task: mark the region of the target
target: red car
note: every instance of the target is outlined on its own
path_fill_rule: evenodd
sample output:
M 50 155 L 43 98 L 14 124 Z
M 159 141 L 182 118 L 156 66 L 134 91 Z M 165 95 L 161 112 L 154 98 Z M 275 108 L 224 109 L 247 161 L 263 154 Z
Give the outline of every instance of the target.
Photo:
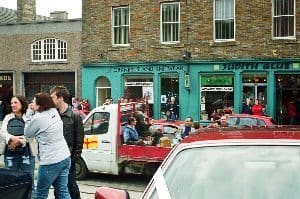
M 153 124 L 149 127 L 152 128 L 161 129 L 164 134 L 175 134 L 182 125 L 184 125 L 184 121 L 178 121 L 180 120 L 175 121 L 169 120 L 153 120 L 151 123 Z
M 232 114 L 234 115 L 229 115 L 227 116 L 227 120 L 228 126 L 271 126 L 275 125 L 275 123 L 273 119 L 271 117 L 254 115 L 244 114 Z

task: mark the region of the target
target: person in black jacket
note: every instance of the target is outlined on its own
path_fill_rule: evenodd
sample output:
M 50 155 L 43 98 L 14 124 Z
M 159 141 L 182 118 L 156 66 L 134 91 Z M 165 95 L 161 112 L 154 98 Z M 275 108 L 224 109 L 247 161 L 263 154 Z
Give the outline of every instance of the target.
M 80 192 L 76 180 L 76 174 L 75 163 L 80 159 L 82 151 L 84 139 L 84 132 L 83 125 L 81 117 L 77 114 L 73 112 L 72 108 L 69 104 L 65 103 L 69 96 L 69 92 L 66 87 L 62 86 L 54 86 L 50 91 L 51 96 L 60 114 L 61 118 L 63 122 L 63 126 L 64 136 L 69 148 L 71 155 L 71 167 L 69 172 L 68 181 L 68 187 L 70 195 L 72 199 L 80 199 Z

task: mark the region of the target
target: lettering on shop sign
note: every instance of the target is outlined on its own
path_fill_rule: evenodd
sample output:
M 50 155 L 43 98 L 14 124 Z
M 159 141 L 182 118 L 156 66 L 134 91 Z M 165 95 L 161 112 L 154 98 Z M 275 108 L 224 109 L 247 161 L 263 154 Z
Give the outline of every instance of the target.
M 290 69 L 290 63 L 288 62 L 270 63 L 264 63 L 261 65 L 258 63 L 254 63 L 248 62 L 250 63 L 233 63 L 223 64 L 223 68 L 220 70 L 258 70 L 265 69 L 263 70 L 274 69 Z
M 184 70 L 184 66 L 180 65 L 169 65 L 167 66 L 143 66 L 125 67 L 121 66 L 119 67 L 114 67 L 112 71 L 116 73 L 126 73 L 143 72 L 171 72 L 182 71 Z
M 0 81 L 11 81 L 12 80 L 11 76 L 7 75 L 0 75 Z

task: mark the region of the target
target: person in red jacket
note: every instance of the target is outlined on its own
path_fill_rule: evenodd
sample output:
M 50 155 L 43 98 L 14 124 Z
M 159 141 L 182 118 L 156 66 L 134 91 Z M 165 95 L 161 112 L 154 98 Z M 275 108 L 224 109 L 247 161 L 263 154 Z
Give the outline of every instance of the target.
M 263 115 L 263 108 L 261 104 L 260 104 L 258 99 L 255 99 L 255 102 L 253 106 L 252 107 L 252 114 L 255 115 L 261 115 L 259 116 Z

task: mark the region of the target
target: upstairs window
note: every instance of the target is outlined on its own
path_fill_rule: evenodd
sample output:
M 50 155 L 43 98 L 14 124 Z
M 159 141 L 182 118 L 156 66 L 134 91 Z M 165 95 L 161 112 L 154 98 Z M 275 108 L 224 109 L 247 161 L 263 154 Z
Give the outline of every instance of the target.
M 126 7 L 117 7 L 112 9 L 112 44 L 115 45 L 123 45 L 128 46 L 129 44 L 129 37 L 130 19 L 129 6 L 124 6 Z
M 214 31 L 215 31 L 214 35 L 214 39 L 218 41 L 227 40 L 234 40 L 235 38 L 235 4 L 234 0 L 215 0 L 215 4 L 214 23 Z
M 295 6 L 295 0 L 273 0 L 273 37 L 276 38 L 282 38 L 287 39 L 285 38 L 290 38 L 294 39 L 295 37 Z
M 51 38 L 46 38 L 48 39 L 39 40 L 31 44 L 31 49 L 32 61 L 34 62 L 53 61 L 66 61 L 67 59 L 67 44 L 65 41 L 57 39 Z
M 171 3 L 162 3 L 161 6 L 161 20 L 160 18 L 161 25 L 161 29 L 160 27 L 161 33 L 161 43 L 179 43 L 180 33 L 180 11 L 179 2 Z

